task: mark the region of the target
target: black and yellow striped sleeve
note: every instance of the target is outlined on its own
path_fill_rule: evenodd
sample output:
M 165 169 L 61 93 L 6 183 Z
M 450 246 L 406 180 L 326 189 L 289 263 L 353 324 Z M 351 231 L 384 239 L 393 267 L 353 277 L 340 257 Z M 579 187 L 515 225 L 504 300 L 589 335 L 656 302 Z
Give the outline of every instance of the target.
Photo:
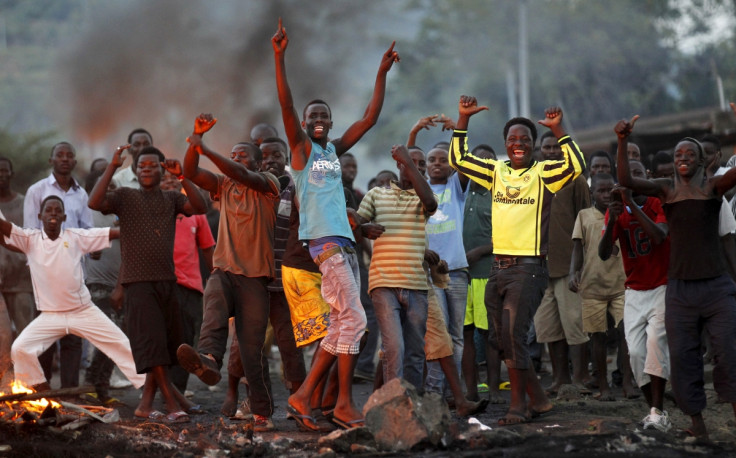
M 449 152 L 449 162 L 452 167 L 487 189 L 491 189 L 493 182 L 493 178 L 496 165 L 496 160 L 490 159 L 480 158 L 471 154 L 468 150 L 467 145 L 467 131 L 461 130 L 454 130 Z
M 544 161 L 544 166 L 542 169 L 541 178 L 546 187 L 553 193 L 558 191 L 567 184 L 571 182 L 581 174 L 585 167 L 585 159 L 577 144 L 572 139 L 569 135 L 558 139 L 563 155 L 563 159 L 556 161 Z

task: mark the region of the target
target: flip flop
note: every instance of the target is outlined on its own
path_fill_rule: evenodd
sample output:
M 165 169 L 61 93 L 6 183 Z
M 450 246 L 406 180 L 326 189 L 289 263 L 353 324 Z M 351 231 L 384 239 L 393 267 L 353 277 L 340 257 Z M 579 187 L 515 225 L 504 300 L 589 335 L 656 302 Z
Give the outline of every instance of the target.
M 196 415 L 205 414 L 206 412 L 202 407 L 202 406 L 198 404 L 192 406 L 187 409 L 186 408 L 186 413 L 192 415 Z
M 159 421 L 163 419 L 163 418 L 167 416 L 162 412 L 157 410 L 153 410 L 147 415 L 142 416 L 140 415 L 135 415 L 135 418 L 142 420 Z
M 332 423 L 340 428 L 347 430 L 356 428 L 361 427 L 365 425 L 365 419 L 356 419 L 348 421 L 342 420 L 335 416 L 330 419 L 331 423 Z
M 287 404 L 287 411 L 298 424 L 302 428 L 309 431 L 319 431 L 316 420 L 311 416 L 302 414 L 295 408 L 291 404 Z M 307 421 L 312 424 L 306 424 Z
M 173 412 L 166 415 L 166 422 L 171 424 L 182 423 L 186 423 L 190 421 L 189 415 L 185 411 L 181 410 L 179 411 Z

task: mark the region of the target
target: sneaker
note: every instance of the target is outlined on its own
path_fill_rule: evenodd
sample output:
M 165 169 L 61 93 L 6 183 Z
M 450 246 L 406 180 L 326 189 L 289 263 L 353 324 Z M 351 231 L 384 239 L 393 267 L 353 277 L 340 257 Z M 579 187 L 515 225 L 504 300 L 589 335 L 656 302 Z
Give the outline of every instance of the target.
M 488 393 L 489 391 L 489 386 L 485 383 L 479 383 L 481 384 L 477 384 L 477 392 L 480 393 Z
M 265 432 L 274 431 L 275 427 L 272 421 L 269 417 L 254 414 L 254 431 L 259 432 Z
M 652 407 L 649 415 L 646 416 L 642 421 L 643 429 L 656 429 L 662 432 L 666 432 L 673 428 L 667 411 L 660 411 L 658 408 Z
M 182 368 L 195 375 L 204 383 L 211 386 L 216 384 L 221 380 L 221 376 L 218 365 L 214 358 L 210 355 L 199 354 L 193 347 L 187 344 L 181 344 L 177 350 L 177 358 Z

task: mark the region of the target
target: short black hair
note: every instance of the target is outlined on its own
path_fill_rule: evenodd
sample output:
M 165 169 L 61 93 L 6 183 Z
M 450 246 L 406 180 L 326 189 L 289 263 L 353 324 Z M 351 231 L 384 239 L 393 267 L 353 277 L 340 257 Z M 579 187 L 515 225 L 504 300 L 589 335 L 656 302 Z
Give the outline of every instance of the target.
M 393 180 L 398 181 L 398 177 L 395 172 L 394 172 L 390 170 L 382 170 L 376 174 L 376 178 L 381 175 L 384 174 L 389 174 L 392 176 Z
M 285 149 L 285 151 L 288 151 L 288 146 L 284 140 L 278 137 L 267 137 L 262 141 L 261 145 L 265 144 L 266 143 L 280 143 Z
M 137 134 L 147 134 L 150 140 L 153 145 L 153 139 L 151 134 L 145 129 L 141 128 L 137 128 L 132 131 L 129 134 L 127 138 L 127 142 L 130 144 L 132 141 L 133 136 Z
M 615 164 L 613 159 L 607 151 L 603 150 L 597 150 L 592 153 L 588 161 L 588 169 L 592 163 L 594 158 L 598 157 L 602 157 L 607 159 L 610 165 L 611 173 L 614 173 L 615 168 Z
M 475 155 L 478 150 L 483 150 L 488 151 L 493 154 L 492 155 L 494 159 L 497 157 L 495 150 L 489 145 L 487 144 L 479 144 L 471 150 L 471 154 Z
M 721 147 L 721 143 L 719 138 L 715 135 L 711 134 L 705 134 L 699 138 L 700 143 L 713 143 L 716 147 L 716 151 L 720 151 Z
M 147 146 L 140 150 L 139 154 L 134 158 L 134 168 L 136 168 L 140 157 L 144 155 L 154 155 L 159 156 L 160 162 L 164 162 L 166 158 L 164 154 L 160 150 L 153 146 Z
M 0 162 L 3 162 L 1 161 L 8 162 L 11 173 L 13 173 L 13 165 L 12 161 L 8 158 L 3 156 L 0 156 Z
M 667 150 L 663 150 L 657 152 L 654 156 L 651 161 L 651 171 L 654 173 L 660 165 L 673 163 L 674 161 L 673 157 Z
M 326 106 L 328 110 L 328 113 L 330 117 L 330 119 L 332 119 L 331 110 L 330 106 L 324 100 L 320 99 L 313 99 L 306 104 L 303 110 L 303 119 L 306 119 L 306 110 L 307 110 L 309 106 L 316 104 L 322 104 Z
M 553 133 L 552 131 L 548 130 L 544 132 L 540 138 L 540 143 L 541 143 L 547 138 L 552 137 L 556 139 L 556 137 Z
M 352 153 L 348 151 L 349 152 L 342 153 L 340 156 L 340 158 L 347 157 L 347 158 L 351 158 L 355 159 L 355 157 Z
M 70 147 L 72 151 L 76 156 L 76 152 L 74 146 L 70 143 L 66 141 L 62 141 L 55 144 L 51 147 L 50 156 L 51 157 L 53 157 L 55 149 L 59 146 L 64 145 L 66 145 Z
M 431 148 L 434 149 L 439 149 L 448 150 L 449 152 L 450 142 L 444 141 L 443 141 L 439 141 Z
M 253 154 L 256 161 L 261 161 L 263 157 L 263 154 L 260 148 L 252 142 L 246 141 L 242 141 L 237 143 L 232 147 L 234 148 L 235 146 L 242 145 L 246 146 L 246 148 L 251 150 Z M 266 143 L 265 141 L 262 143 Z
M 532 121 L 527 118 L 523 117 L 515 117 L 506 122 L 503 131 L 503 137 L 505 142 L 508 132 L 512 126 L 517 125 L 523 125 L 529 128 L 531 132 L 532 136 L 532 146 L 536 145 L 537 134 L 537 130 L 535 125 Z
M 46 203 L 51 200 L 57 200 L 61 203 L 62 207 L 62 211 L 63 209 L 65 212 L 65 208 L 63 199 L 59 196 L 51 194 L 44 198 L 41 203 L 39 212 L 42 213 Z
M 614 178 L 611 174 L 603 172 L 600 172 L 591 177 L 591 190 L 595 187 L 598 181 L 605 180 L 611 180 L 615 182 Z
M 284 152 L 288 163 L 289 161 L 290 163 L 289 150 L 288 146 L 284 140 L 278 137 L 267 137 L 261 142 L 261 146 L 262 146 L 267 143 L 277 143 L 281 144 L 284 148 Z M 262 157 L 262 149 L 261 151 L 261 159 Z

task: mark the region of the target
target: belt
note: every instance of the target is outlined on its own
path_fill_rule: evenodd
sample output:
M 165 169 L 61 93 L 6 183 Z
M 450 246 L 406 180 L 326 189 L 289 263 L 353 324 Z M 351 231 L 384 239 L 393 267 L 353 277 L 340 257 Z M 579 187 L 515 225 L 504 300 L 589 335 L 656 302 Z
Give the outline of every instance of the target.
M 334 246 L 324 251 L 317 256 L 314 261 L 318 266 L 325 262 L 328 259 L 334 255 L 343 252 L 351 254 L 356 254 L 356 250 L 350 247 L 344 246 Z
M 541 257 L 531 256 L 502 256 L 496 255 L 494 261 L 494 267 L 501 269 L 505 269 L 512 266 L 524 264 L 541 265 L 543 266 L 545 262 L 545 258 Z

